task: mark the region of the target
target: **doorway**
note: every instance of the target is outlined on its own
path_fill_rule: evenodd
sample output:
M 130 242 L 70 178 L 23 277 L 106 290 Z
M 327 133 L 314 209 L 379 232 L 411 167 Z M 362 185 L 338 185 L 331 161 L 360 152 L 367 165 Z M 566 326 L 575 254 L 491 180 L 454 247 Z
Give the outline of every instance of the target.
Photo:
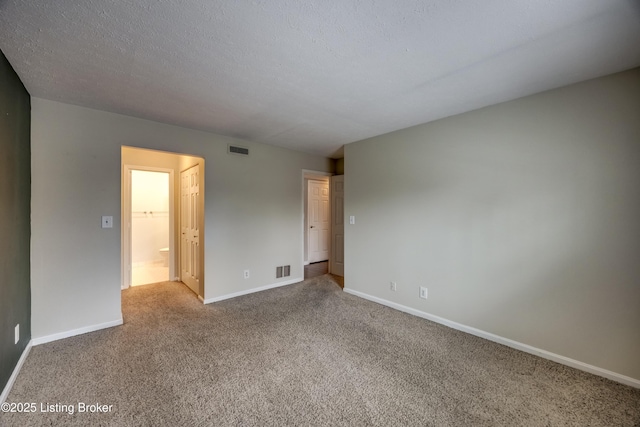
M 170 280 L 169 264 L 170 248 L 170 214 L 169 209 L 171 204 L 170 197 L 170 171 L 154 171 L 131 169 L 131 286 L 137 286 Z
M 329 192 L 329 182 L 326 180 L 321 180 L 309 179 L 307 186 L 308 210 L 307 208 L 308 217 L 307 240 L 308 245 L 307 256 L 308 263 L 310 264 L 328 261 L 330 253 L 330 218 L 331 214 Z
M 307 170 L 303 170 L 302 178 L 303 200 L 303 269 L 305 279 L 330 272 L 330 260 L 332 256 L 331 241 L 331 217 L 332 213 L 331 206 L 330 173 Z
M 303 269 L 305 273 L 305 278 L 320 274 L 331 273 L 338 282 L 340 286 L 344 286 L 344 175 L 333 175 L 329 173 L 309 170 L 303 170 L 302 176 L 303 202 Z M 323 230 L 328 229 L 328 234 Z
M 123 146 L 122 183 L 122 242 L 121 246 L 122 262 L 122 277 L 121 288 L 125 289 L 134 286 L 171 280 L 176 276 L 173 259 L 175 255 L 174 192 L 174 172 L 173 168 L 148 166 L 144 164 L 124 164 L 125 152 L 137 154 L 137 150 Z M 165 237 L 165 226 L 168 234 L 168 243 Z
M 121 288 L 125 289 L 139 284 L 166 281 L 184 282 L 200 299 L 204 301 L 204 220 L 205 216 L 204 192 L 205 158 L 195 156 L 124 146 L 121 151 L 122 181 L 122 244 L 121 248 L 122 260 L 122 277 Z M 161 203 L 149 200 L 150 189 L 144 190 L 138 195 L 134 194 L 136 186 L 136 179 L 139 172 L 153 172 L 157 176 L 169 177 L 164 194 L 168 193 L 168 199 Z M 136 222 L 154 231 L 153 248 L 137 249 L 136 238 L 139 231 Z M 142 261 L 148 260 L 154 265 L 157 275 L 148 276 L 137 274 Z M 197 172 L 191 174 L 188 189 L 192 193 L 183 199 L 181 178 L 184 172 L 189 170 Z M 192 220 L 186 228 L 190 234 L 190 245 L 182 248 L 183 221 Z M 185 216 L 182 209 L 189 203 L 195 208 Z M 168 228 L 168 239 L 158 236 Z M 186 259 L 190 263 L 187 268 L 184 263 Z M 137 255 L 142 251 L 145 255 L 141 257 Z M 182 271 L 188 271 L 187 278 Z M 188 283 L 188 277 L 194 279 Z

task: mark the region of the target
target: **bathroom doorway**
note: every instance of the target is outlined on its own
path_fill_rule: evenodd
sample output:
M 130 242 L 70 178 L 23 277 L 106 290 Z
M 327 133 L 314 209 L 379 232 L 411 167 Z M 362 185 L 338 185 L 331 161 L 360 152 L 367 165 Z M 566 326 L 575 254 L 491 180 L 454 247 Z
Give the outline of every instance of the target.
M 172 252 L 173 242 L 171 237 L 174 231 L 173 222 L 173 195 L 174 176 L 172 169 L 126 165 L 124 169 L 125 179 L 123 198 L 123 206 L 126 211 L 126 221 L 128 230 L 124 233 L 125 261 L 127 267 L 123 279 L 123 288 L 161 282 L 171 280 L 174 274 L 170 261 Z
M 169 266 L 170 224 L 170 173 L 166 172 L 132 169 L 131 175 L 131 286 L 137 286 L 170 280 Z
M 181 178 L 182 172 L 198 165 L 197 184 L 198 210 L 196 220 L 197 238 L 192 246 L 196 248 L 190 253 L 194 267 L 190 271 L 197 280 L 197 286 L 188 286 L 200 299 L 204 299 L 204 186 L 205 162 L 204 158 L 185 154 L 173 153 L 134 147 L 123 146 L 121 154 L 122 180 L 121 194 L 122 208 L 121 246 L 122 264 L 121 289 L 126 289 L 132 286 L 168 281 L 183 282 L 181 275 L 182 261 L 184 257 L 180 247 L 182 233 L 181 226 Z M 161 184 L 154 189 L 148 186 L 150 181 L 159 181 L 162 176 Z M 142 246 L 138 248 L 138 236 L 145 235 Z M 138 180 L 142 183 L 138 191 Z M 168 229 L 168 240 L 165 234 Z M 160 192 L 163 197 L 157 197 Z

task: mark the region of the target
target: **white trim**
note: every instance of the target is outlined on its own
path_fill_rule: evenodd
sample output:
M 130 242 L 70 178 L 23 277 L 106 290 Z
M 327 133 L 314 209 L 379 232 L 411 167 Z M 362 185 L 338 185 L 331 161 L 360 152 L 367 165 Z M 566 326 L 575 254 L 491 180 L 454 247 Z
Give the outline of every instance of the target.
M 260 292 L 266 290 L 284 286 L 302 282 L 304 278 L 296 278 L 288 281 L 276 283 L 259 287 L 237 292 L 230 294 L 223 295 L 221 296 L 203 300 L 203 303 L 206 304 L 217 302 L 253 293 Z
M 0 395 L 0 404 L 4 403 L 6 400 L 19 373 L 29 353 L 32 346 L 32 340 L 30 340 L 23 351 L 21 356 L 18 361 L 1 394 Z
M 329 177 L 334 175 L 333 173 L 329 172 L 318 171 L 314 170 L 302 169 L 303 177 L 304 178 L 320 180 L 324 180 L 324 181 L 328 180 Z
M 123 325 L 123 319 L 121 316 L 119 319 L 108 322 L 105 322 L 100 324 L 92 325 L 76 329 L 45 336 L 32 339 L 32 343 L 34 346 L 70 337 L 116 326 Z
M 344 292 L 393 308 L 397 310 L 423 318 L 449 327 L 464 332 L 525 352 L 583 371 L 599 376 L 636 388 L 640 388 L 640 380 L 636 379 L 601 368 L 541 349 L 506 338 L 462 324 L 431 314 L 364 293 L 345 287 Z
M 304 261 L 304 266 L 310 265 L 310 262 L 308 261 Z

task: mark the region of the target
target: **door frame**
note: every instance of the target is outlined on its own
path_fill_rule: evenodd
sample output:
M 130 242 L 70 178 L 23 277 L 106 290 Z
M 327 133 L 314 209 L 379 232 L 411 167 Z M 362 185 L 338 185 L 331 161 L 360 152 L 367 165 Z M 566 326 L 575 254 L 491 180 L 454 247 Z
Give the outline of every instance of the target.
M 325 181 L 329 183 L 329 202 L 331 203 L 330 177 L 335 174 L 327 172 L 303 169 L 301 179 L 301 226 L 303 231 L 302 238 L 300 243 L 301 247 L 300 257 L 301 259 L 300 263 L 301 269 L 304 273 L 304 266 L 309 264 L 305 256 L 306 247 L 308 244 L 308 235 L 307 218 L 305 214 L 305 206 L 308 202 L 307 197 L 308 189 L 306 184 L 305 186 L 305 179 L 310 179 L 314 180 Z M 332 255 L 330 247 L 329 254 L 329 261 Z
M 126 289 L 131 287 L 132 272 L 132 240 L 131 236 L 132 204 L 132 187 L 131 172 L 135 170 L 153 172 L 161 172 L 169 174 L 169 280 L 173 280 L 176 271 L 175 266 L 176 253 L 175 248 L 175 223 L 174 219 L 175 201 L 174 169 L 124 164 L 122 170 L 123 193 L 122 198 L 122 211 L 121 216 L 123 220 L 121 224 L 121 252 L 122 256 L 121 263 L 121 289 Z
M 338 277 L 342 278 L 341 286 L 344 287 L 344 230 L 345 226 L 344 221 L 344 175 L 333 175 L 330 179 L 331 226 L 331 256 L 329 266 L 329 271 Z M 335 223 L 338 216 L 336 210 L 338 205 L 337 200 L 337 196 L 340 192 L 336 191 L 336 185 L 338 182 L 342 182 L 342 223 Z M 342 268 L 339 268 L 336 258 L 339 252 L 337 249 L 338 245 L 337 244 L 336 233 L 341 229 L 342 231 L 342 253 L 343 257 L 342 262 Z

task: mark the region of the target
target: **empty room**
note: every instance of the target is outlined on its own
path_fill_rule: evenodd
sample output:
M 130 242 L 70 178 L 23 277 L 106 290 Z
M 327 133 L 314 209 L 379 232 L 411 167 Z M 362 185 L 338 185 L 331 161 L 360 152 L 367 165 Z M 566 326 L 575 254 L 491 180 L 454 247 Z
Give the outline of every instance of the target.
M 459 0 L 204 1 L 146 0 L 131 2 L 0 0 L 0 426 L 284 425 L 459 426 L 640 426 L 640 14 L 638 0 L 467 1 Z

